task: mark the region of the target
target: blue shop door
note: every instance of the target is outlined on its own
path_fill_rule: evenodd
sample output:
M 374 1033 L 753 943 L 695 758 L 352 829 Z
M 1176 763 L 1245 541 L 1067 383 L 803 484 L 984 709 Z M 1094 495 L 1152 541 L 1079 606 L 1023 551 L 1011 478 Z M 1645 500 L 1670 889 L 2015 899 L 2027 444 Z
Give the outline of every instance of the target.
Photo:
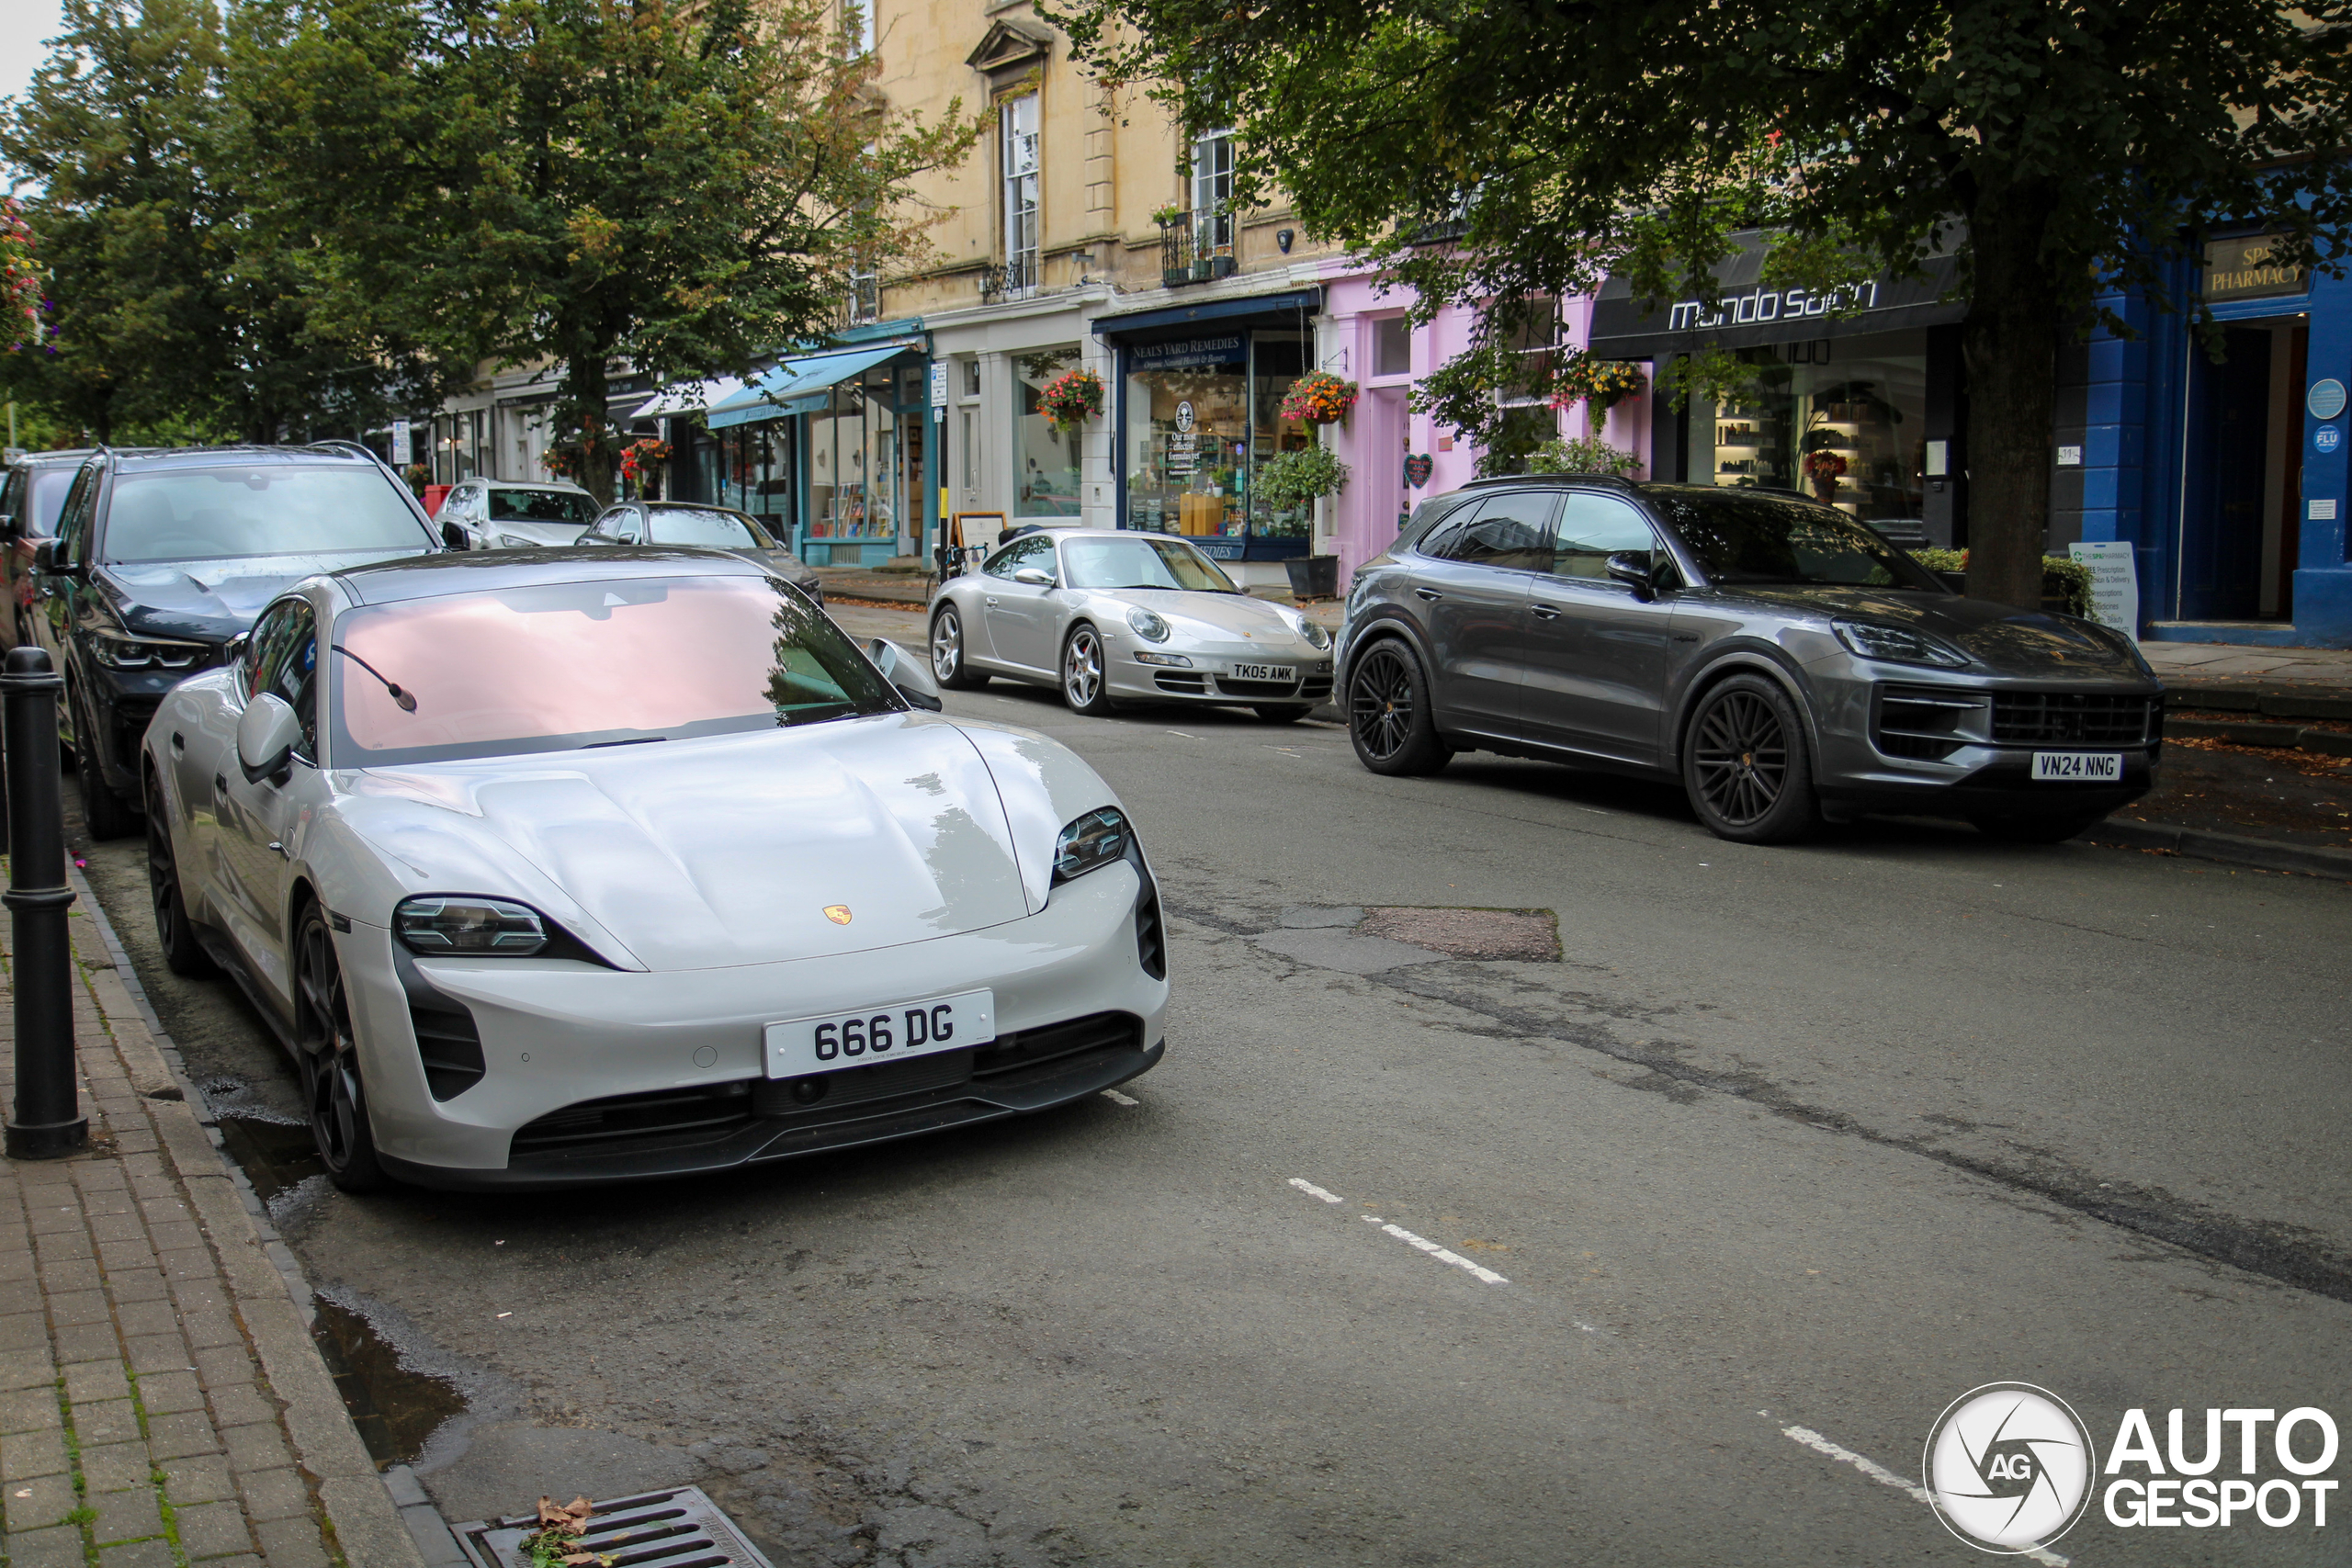
M 2193 353 L 2187 505 L 2183 522 L 2181 619 L 2196 621 L 2251 621 L 2260 615 L 2266 458 L 2269 437 L 2271 336 L 2267 330 L 2225 330 L 2226 359 L 2216 365 Z

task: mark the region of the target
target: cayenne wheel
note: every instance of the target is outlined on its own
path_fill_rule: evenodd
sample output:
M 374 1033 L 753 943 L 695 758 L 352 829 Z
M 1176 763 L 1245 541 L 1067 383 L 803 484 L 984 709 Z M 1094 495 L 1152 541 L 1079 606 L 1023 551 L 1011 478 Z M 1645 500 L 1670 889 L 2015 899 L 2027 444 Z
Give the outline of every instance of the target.
M 390 1184 L 377 1158 L 344 979 L 324 914 L 315 904 L 306 911 L 296 942 L 297 1052 L 306 1110 L 316 1149 L 332 1182 L 347 1192 L 379 1190 Z
M 1071 630 L 1064 645 L 1061 661 L 1062 692 L 1071 711 L 1089 716 L 1108 716 L 1118 709 L 1108 690 L 1103 648 L 1098 631 L 1090 624 L 1080 623 Z
M 212 977 L 218 969 L 198 940 L 189 923 L 170 834 L 167 810 L 153 779 L 150 778 L 145 791 L 147 854 L 152 900 L 159 945 L 170 972 L 184 977 L 198 979 Z
M 943 687 L 957 690 L 976 690 L 988 684 L 989 675 L 970 671 L 967 662 L 959 614 L 953 604 L 943 605 L 933 617 L 931 631 L 931 655 L 933 676 Z
M 1762 676 L 1736 675 L 1706 694 L 1690 720 L 1683 750 L 1683 774 L 1689 799 L 1703 824 L 1718 836 L 1737 842 L 1760 844 L 1793 841 L 1810 832 L 1817 821 L 1817 807 L 1803 728 L 1792 702 L 1777 683 Z
M 1453 754 L 1436 732 L 1426 675 L 1415 652 L 1403 641 L 1392 638 L 1376 643 L 1358 660 L 1348 681 L 1350 735 L 1361 763 L 1374 773 L 1393 776 L 1430 775 L 1443 767 Z
M 2085 814 L 2073 814 L 2058 817 L 2000 817 L 1980 816 L 1972 820 L 1983 835 L 2000 841 L 2021 844 L 2056 844 L 2075 838 L 2106 818 L 2107 811 Z
M 123 838 L 139 829 L 140 811 L 113 790 L 107 782 L 104 768 L 96 754 L 96 728 L 85 713 L 77 715 L 74 743 L 75 771 L 81 790 L 84 823 L 93 840 L 103 840 Z

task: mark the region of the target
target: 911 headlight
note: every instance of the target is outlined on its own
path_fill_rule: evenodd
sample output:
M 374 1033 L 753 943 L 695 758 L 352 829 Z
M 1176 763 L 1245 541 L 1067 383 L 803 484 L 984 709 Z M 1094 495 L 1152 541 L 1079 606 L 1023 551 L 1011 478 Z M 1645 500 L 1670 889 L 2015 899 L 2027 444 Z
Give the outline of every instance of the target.
M 214 651 L 212 644 L 170 639 L 136 638 L 118 632 L 98 631 L 91 646 L 98 663 L 110 669 L 187 671 L 208 661 Z
M 548 930 L 542 916 L 524 905 L 499 899 L 463 896 L 421 896 L 403 900 L 395 910 L 392 929 L 403 943 L 418 954 L 428 956 L 531 956 L 548 945 Z
M 1833 621 L 1833 628 L 1840 642 L 1851 652 L 1872 660 L 1945 668 L 1962 668 L 1970 662 L 1968 656 L 1940 640 L 1912 630 L 1872 623 L 1840 619 Z
M 1125 858 L 1132 840 L 1131 829 L 1122 812 L 1114 807 L 1102 807 L 1081 816 L 1062 829 L 1055 852 L 1053 881 L 1056 885 L 1071 880 Z
M 1170 637 L 1171 629 L 1168 622 L 1155 612 L 1141 606 L 1129 607 L 1126 617 L 1129 625 L 1137 635 L 1155 643 L 1165 642 Z
M 1301 615 L 1297 625 L 1299 634 L 1308 646 L 1318 650 L 1327 649 L 1331 646 L 1331 638 L 1328 631 L 1317 623 Z

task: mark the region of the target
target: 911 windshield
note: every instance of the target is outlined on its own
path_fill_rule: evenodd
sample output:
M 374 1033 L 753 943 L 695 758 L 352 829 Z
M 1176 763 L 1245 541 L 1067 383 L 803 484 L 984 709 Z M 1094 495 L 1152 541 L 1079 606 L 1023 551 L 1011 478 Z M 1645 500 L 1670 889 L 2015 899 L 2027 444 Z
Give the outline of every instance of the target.
M 1870 530 L 1828 507 L 1729 489 L 1653 492 L 1650 498 L 1700 560 L 1710 581 L 1720 585 L 1769 585 L 1860 586 L 1942 592 L 1942 584 L 1904 553 Z
M 1231 592 L 1240 592 L 1216 565 L 1189 546 L 1171 539 L 1139 536 L 1132 538 L 1081 537 L 1065 540 L 1060 547 L 1069 587 L 1083 589 L 1159 588 Z
M 596 581 L 457 594 L 350 610 L 336 624 L 331 728 L 334 766 L 372 767 L 667 740 L 806 724 L 900 710 L 904 704 L 847 637 L 802 596 L 768 579 L 730 577 Z M 413 700 L 413 711 L 390 694 L 394 684 Z

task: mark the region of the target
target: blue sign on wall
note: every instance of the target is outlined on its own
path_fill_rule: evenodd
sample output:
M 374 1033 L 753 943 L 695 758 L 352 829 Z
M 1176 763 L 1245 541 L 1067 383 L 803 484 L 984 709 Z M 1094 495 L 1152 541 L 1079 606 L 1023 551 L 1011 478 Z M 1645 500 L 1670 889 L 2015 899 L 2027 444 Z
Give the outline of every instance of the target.
M 2338 426 L 2332 424 L 2322 424 L 2314 431 L 2313 441 L 2316 450 L 2322 454 L 2335 452 L 2341 442 L 2342 433 Z
M 2323 421 L 2333 420 L 2344 412 L 2347 401 L 2346 389 L 2343 382 L 2333 378 L 2325 378 L 2312 384 L 2307 396 L 2307 408 L 2312 417 Z

